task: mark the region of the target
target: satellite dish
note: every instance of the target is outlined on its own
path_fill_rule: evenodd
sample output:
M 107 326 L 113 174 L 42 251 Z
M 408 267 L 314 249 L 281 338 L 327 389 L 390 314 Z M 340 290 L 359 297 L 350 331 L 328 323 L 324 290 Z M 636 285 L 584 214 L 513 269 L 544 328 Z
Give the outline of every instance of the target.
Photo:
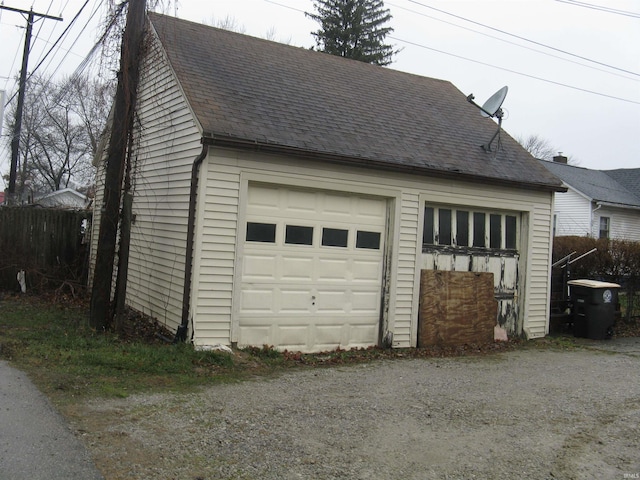
M 483 105 L 481 108 L 481 115 L 485 117 L 495 117 L 499 110 L 501 106 L 504 101 L 508 91 L 508 87 L 504 86 L 490 97 Z
M 490 97 L 482 106 L 480 106 L 474 102 L 474 97 L 471 93 L 467 98 L 467 100 L 478 108 L 479 108 L 483 117 L 498 118 L 498 129 L 491 139 L 487 144 L 482 145 L 482 148 L 487 152 L 491 152 L 491 145 L 495 138 L 499 135 L 501 128 L 501 124 L 504 112 L 502 111 L 501 106 L 505 99 L 508 91 L 508 87 L 504 86 Z

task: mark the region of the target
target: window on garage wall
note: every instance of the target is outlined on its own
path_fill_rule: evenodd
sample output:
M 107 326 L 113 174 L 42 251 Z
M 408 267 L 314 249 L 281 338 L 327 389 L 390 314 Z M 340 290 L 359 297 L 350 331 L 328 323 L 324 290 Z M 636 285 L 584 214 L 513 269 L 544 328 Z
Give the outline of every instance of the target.
M 470 247 L 495 250 L 516 250 L 518 241 L 518 216 L 512 213 L 502 212 L 451 208 L 428 205 L 425 208 L 423 238 L 423 245 L 450 247 Z

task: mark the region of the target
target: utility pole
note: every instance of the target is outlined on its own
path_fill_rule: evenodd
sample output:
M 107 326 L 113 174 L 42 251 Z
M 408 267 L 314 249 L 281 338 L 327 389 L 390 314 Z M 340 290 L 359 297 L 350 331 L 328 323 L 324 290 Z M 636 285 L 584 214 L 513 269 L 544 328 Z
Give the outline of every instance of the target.
M 15 189 L 17 174 L 17 165 L 18 161 L 23 109 L 25 93 L 28 62 L 32 32 L 32 29 L 36 16 L 46 19 L 63 20 L 62 18 L 33 12 L 32 9 L 28 11 L 4 6 L 0 4 L 0 9 L 12 11 L 28 15 L 20 79 L 14 130 L 11 145 L 11 157 L 10 174 L 8 190 L 8 204 L 11 205 L 15 204 Z
M 91 299 L 89 325 L 97 330 L 104 330 L 110 325 L 113 313 L 111 302 L 112 285 L 121 196 L 128 146 L 134 143 L 129 141 L 133 133 L 134 117 L 135 110 L 145 23 L 146 0 L 129 0 L 127 19 L 121 47 L 120 69 L 113 111 L 113 119 L 105 169 L 105 183 L 99 230 Z

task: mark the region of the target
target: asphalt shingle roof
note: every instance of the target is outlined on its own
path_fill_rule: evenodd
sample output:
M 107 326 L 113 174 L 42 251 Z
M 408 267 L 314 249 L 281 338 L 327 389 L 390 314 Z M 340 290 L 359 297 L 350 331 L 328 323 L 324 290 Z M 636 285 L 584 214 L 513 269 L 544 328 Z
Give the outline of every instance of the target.
M 502 131 L 501 148 L 497 153 L 486 153 L 480 146 L 488 142 L 497 130 L 497 122 L 481 116 L 479 110 L 466 100 L 466 96 L 449 82 L 405 73 L 339 57 L 243 35 L 150 12 L 149 18 L 205 135 L 216 138 L 241 140 L 258 145 L 279 146 L 295 152 L 346 159 L 354 163 L 410 171 L 420 174 L 455 176 L 554 190 L 561 187 L 561 182 L 544 168 L 512 138 Z
M 634 207 L 640 206 L 640 196 L 638 190 L 634 192 L 627 188 L 625 182 L 632 186 L 632 181 L 640 179 L 640 169 L 617 170 L 609 171 L 593 170 L 565 164 L 539 160 L 541 164 L 568 185 L 595 201 Z M 627 171 L 627 178 L 620 181 L 620 177 Z
M 640 168 L 636 168 L 634 169 L 627 169 L 605 170 L 604 172 L 615 180 L 640 199 Z

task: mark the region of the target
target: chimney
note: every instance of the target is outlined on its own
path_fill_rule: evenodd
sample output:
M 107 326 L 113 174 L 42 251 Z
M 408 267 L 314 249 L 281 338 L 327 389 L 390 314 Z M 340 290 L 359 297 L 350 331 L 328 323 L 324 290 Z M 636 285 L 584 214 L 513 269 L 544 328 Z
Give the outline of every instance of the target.
M 558 152 L 558 155 L 554 156 L 553 158 L 553 162 L 557 163 L 566 164 L 568 163 L 568 159 L 567 157 L 562 155 L 562 152 Z

